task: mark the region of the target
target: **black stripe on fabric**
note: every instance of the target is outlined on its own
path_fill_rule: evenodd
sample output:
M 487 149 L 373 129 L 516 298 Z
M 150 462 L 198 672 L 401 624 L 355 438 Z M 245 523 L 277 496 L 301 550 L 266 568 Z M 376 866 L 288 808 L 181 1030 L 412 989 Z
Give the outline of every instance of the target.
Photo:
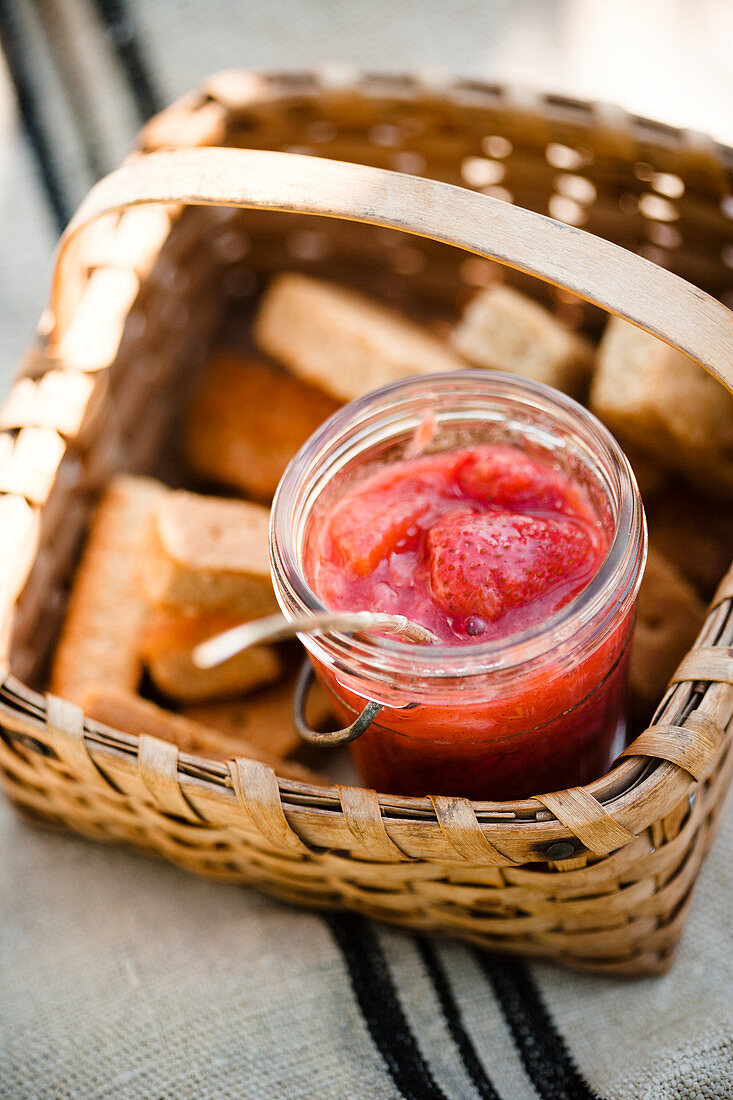
M 522 962 L 475 951 L 475 956 L 488 979 L 504 1015 L 524 1067 L 538 1095 L 544 1100 L 602 1100 L 581 1075 L 541 996 L 540 992 L 526 965 Z
M 132 17 L 124 0 L 94 0 L 99 16 L 105 25 L 126 78 L 141 122 L 145 122 L 162 109 L 162 100 L 157 89 Z
M 467 1073 L 480 1096 L 486 1100 L 500 1100 L 500 1096 L 482 1065 L 475 1047 L 465 1028 L 458 1004 L 451 989 L 446 972 L 440 961 L 432 943 L 424 937 L 416 937 L 417 946 L 437 994 L 448 1029 L 457 1048 Z
M 34 81 L 29 53 L 14 7 L 13 0 L 0 0 L 0 37 L 8 68 L 15 90 L 19 114 L 34 157 L 46 196 L 57 229 L 60 233 L 70 219 L 72 207 L 53 148 L 51 138 L 42 120 L 40 99 Z
M 382 1058 L 395 1085 L 406 1100 L 448 1100 L 435 1081 L 421 1053 L 403 1010 L 383 952 L 370 921 L 356 914 L 348 913 L 325 914 L 325 919 L 346 963 L 352 987 L 371 1037 Z
M 79 135 L 85 166 L 92 180 L 97 180 L 110 168 L 104 164 L 100 153 L 101 141 L 100 123 L 95 114 L 95 109 L 99 98 L 97 89 L 90 89 L 86 86 L 83 67 L 80 63 L 80 56 L 88 47 L 87 43 L 79 41 L 75 28 L 69 21 L 67 0 L 33 0 L 36 9 L 38 25 L 43 36 L 54 68 L 63 87 Z

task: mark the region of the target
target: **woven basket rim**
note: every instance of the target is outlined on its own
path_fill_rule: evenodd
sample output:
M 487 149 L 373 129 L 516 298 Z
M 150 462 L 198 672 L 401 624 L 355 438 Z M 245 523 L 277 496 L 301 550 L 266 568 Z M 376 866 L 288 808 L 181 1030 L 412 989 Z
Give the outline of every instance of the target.
M 540 89 L 521 81 L 494 81 L 442 72 L 366 70 L 353 65 L 333 66 L 327 64 L 302 70 L 281 70 L 265 67 L 230 67 L 205 78 L 200 85 L 176 99 L 155 118 L 159 118 L 170 111 L 202 105 L 213 100 L 231 107 L 224 90 L 229 81 L 249 81 L 253 78 L 282 91 L 282 98 L 307 89 L 320 94 L 327 90 L 348 94 L 381 91 L 397 98 L 401 92 L 408 99 L 414 92 L 460 101 L 461 95 L 478 96 L 481 101 L 477 106 L 486 106 L 489 98 L 496 105 L 528 111 L 540 106 L 552 109 L 557 117 L 563 111 L 569 121 L 578 121 L 589 116 L 604 120 L 617 128 L 626 127 L 643 133 L 646 140 L 654 135 L 659 145 L 682 140 L 708 154 L 714 149 L 729 168 L 733 169 L 733 146 L 705 130 L 673 124 L 658 117 L 633 111 L 611 101 L 567 93 L 557 89 L 544 87 Z M 145 148 L 145 127 L 140 145 Z M 331 74 L 336 69 L 336 80 Z
M 585 786 L 605 805 L 613 802 L 645 778 L 651 762 L 639 759 L 623 761 L 604 775 Z M 47 696 L 30 688 L 8 671 L 0 688 L 0 714 L 3 707 L 21 708 L 31 723 L 37 722 L 40 732 L 45 724 Z M 107 751 L 135 756 L 139 738 L 84 716 L 84 732 L 92 747 L 101 753 Z M 497 801 L 471 801 L 479 820 L 502 821 L 510 812 L 521 819 L 531 820 L 536 813 L 547 813 L 544 806 L 535 796 L 524 799 Z M 294 779 L 278 777 L 279 786 L 286 799 L 292 795 L 314 797 L 316 809 L 335 808 L 339 807 L 338 783 L 318 786 Z M 205 777 L 213 783 L 228 786 L 228 769 L 220 760 L 181 750 L 179 757 L 182 773 L 194 777 Z M 430 795 L 420 797 L 393 795 L 377 792 L 382 808 L 388 812 L 404 814 L 405 820 L 423 821 L 434 812 Z

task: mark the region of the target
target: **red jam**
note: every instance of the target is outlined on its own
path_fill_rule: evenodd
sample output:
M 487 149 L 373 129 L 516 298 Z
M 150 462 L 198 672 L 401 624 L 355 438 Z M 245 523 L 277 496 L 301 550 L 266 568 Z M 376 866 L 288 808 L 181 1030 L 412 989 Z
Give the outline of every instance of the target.
M 441 645 L 466 646 L 505 641 L 543 623 L 581 592 L 597 571 L 607 551 L 610 537 L 579 483 L 538 458 L 509 445 L 480 445 L 386 465 L 345 492 L 312 532 L 306 551 L 306 572 L 313 589 L 329 609 L 372 610 L 403 615 L 435 632 Z M 625 728 L 625 668 L 633 617 L 627 613 L 606 636 L 571 664 L 553 656 L 513 678 L 500 670 L 455 695 L 455 705 L 423 698 L 412 709 L 384 706 L 375 723 L 351 747 L 366 782 L 382 791 L 409 795 L 452 794 L 478 799 L 512 799 L 585 783 L 605 773 Z M 348 688 L 334 668 L 315 663 L 318 675 L 333 694 L 340 720 L 351 723 L 365 699 Z
M 392 464 L 361 482 L 340 500 L 322 527 L 318 547 L 311 547 L 309 570 L 315 590 L 326 605 L 334 610 L 371 610 L 402 615 L 432 630 L 442 644 L 475 644 L 508 637 L 547 619 L 581 590 L 596 572 L 607 549 L 607 539 L 579 486 L 565 476 L 515 448 L 503 445 L 485 445 Z

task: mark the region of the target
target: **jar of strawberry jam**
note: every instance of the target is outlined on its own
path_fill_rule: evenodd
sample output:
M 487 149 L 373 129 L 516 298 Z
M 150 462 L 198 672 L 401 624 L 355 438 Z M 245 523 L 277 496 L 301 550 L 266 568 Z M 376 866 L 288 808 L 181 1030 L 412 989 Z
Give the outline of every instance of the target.
M 404 615 L 433 632 L 434 643 L 415 645 L 388 636 L 329 633 L 300 635 L 317 676 L 332 695 L 339 719 L 350 724 L 370 700 L 382 705 L 374 721 L 351 748 L 365 783 L 383 792 L 408 795 L 447 794 L 493 800 L 513 799 L 583 784 L 603 774 L 623 746 L 626 733 L 626 670 L 637 595 L 645 561 L 646 531 L 640 497 L 629 463 L 611 435 L 586 409 L 551 388 L 491 370 L 414 377 L 373 392 L 341 409 L 308 441 L 287 468 L 274 501 L 271 528 L 271 567 L 276 594 L 286 617 L 327 610 L 368 610 Z

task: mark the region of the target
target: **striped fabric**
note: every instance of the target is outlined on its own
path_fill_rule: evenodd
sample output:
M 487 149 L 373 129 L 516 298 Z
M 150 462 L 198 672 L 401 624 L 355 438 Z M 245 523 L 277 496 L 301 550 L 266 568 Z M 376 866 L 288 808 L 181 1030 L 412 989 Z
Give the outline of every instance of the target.
M 264 1098 L 271 1097 L 550 1100 L 661 1100 L 733 1097 L 733 819 L 730 813 L 703 874 L 675 969 L 666 977 L 624 983 L 486 955 L 463 945 L 378 927 L 356 914 L 317 915 L 296 911 L 251 892 L 208 884 L 130 853 L 32 829 L 0 802 L 0 1098 Z M 26 344 L 43 301 L 54 238 L 94 178 L 119 162 L 141 120 L 208 73 L 230 65 L 299 66 L 340 54 L 371 68 L 441 63 L 476 72 L 517 34 L 517 17 L 502 3 L 430 4 L 407 0 L 386 39 L 384 31 L 395 6 L 379 0 L 365 6 L 279 0 L 234 6 L 218 0 L 198 5 L 177 0 L 0 0 L 0 31 L 21 127 L 6 134 L 0 176 L 4 197 L 0 282 L 0 320 L 3 330 L 0 389 Z M 521 4 L 526 34 L 554 33 L 564 3 Z M 717 5 L 693 4 L 700 16 Z

